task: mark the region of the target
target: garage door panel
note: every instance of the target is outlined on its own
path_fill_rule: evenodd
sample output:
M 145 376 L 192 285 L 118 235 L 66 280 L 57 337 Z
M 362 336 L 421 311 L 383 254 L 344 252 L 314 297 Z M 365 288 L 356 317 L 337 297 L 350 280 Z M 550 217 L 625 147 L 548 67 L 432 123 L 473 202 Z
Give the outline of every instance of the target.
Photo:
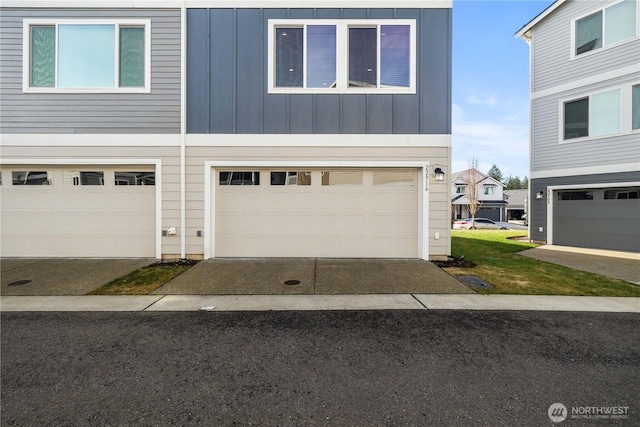
M 339 174 L 331 172 L 334 185 L 323 185 L 316 172 L 310 186 L 273 186 L 261 176 L 261 185 L 248 188 L 239 186 L 216 186 L 215 203 L 215 256 L 226 257 L 258 256 L 265 257 L 417 257 L 418 194 L 415 186 L 407 187 L 372 185 L 371 171 L 359 171 L 353 174 Z M 363 176 L 362 183 L 358 185 L 356 181 L 334 181 L 351 176 Z M 416 177 L 416 170 L 404 171 L 402 179 L 406 180 L 409 175 Z M 269 172 L 260 172 L 267 177 Z
M 62 179 L 54 180 L 51 186 L 26 186 L 6 184 L 2 186 L 2 256 L 11 257 L 155 257 L 155 186 L 116 186 L 111 182 L 103 186 L 84 186 L 64 185 Z M 43 167 L 59 175 L 65 170 L 61 168 Z M 41 170 L 40 166 L 31 170 Z

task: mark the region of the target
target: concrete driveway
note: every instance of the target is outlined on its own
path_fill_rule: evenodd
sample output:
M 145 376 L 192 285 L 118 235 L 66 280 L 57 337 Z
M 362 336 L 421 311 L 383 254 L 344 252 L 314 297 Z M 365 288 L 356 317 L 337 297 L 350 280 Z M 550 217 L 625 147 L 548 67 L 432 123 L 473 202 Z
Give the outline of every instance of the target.
M 6 258 L 0 260 L 0 294 L 4 296 L 29 295 L 83 295 L 111 281 L 142 267 L 153 263 L 156 259 L 72 259 L 66 258 L 44 259 L 16 259 Z
M 326 295 L 385 294 L 393 293 L 404 294 L 471 294 L 475 292 L 430 262 L 414 259 L 346 259 L 282 258 L 248 258 L 244 259 L 214 259 L 201 262 L 158 289 L 152 294 L 231 295 L 301 295 L 322 294 Z

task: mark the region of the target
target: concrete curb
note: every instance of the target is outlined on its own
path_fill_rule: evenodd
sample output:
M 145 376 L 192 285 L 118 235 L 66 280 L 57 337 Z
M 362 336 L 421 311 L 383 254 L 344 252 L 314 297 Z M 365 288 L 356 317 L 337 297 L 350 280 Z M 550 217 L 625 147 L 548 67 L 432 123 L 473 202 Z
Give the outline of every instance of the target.
M 285 311 L 360 310 L 490 310 L 507 311 L 522 310 L 545 311 L 619 312 L 640 313 L 640 298 L 624 297 L 546 296 L 500 295 L 476 295 L 450 294 L 446 295 L 418 294 L 375 294 L 373 295 L 273 295 L 243 296 L 224 295 L 220 296 L 196 295 L 118 296 L 0 296 L 0 312 L 61 311 L 151 311 L 155 312 L 180 311 Z

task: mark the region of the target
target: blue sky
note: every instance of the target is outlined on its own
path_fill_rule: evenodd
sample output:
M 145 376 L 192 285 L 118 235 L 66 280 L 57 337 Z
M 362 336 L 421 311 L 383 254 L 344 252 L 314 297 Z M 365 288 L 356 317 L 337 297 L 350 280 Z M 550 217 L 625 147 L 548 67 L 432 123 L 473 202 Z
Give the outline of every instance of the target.
M 474 156 L 478 161 L 478 168 L 486 173 L 493 164 L 497 165 L 505 176 L 529 176 L 529 47 L 523 40 L 515 38 L 514 33 L 554 2 L 550 0 L 453 0 L 453 128 L 452 172 L 468 169 L 469 161 Z

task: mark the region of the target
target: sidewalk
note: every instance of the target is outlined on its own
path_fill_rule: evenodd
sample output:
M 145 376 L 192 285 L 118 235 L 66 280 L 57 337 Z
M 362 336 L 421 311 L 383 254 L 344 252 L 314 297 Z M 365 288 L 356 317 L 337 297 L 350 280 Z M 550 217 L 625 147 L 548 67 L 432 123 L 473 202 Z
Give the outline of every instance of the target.
M 451 294 L 432 295 L 421 294 L 371 294 L 367 295 L 170 295 L 138 296 L 0 296 L 0 312 L 25 311 L 142 311 L 149 312 L 190 311 L 298 311 L 321 310 L 491 310 L 508 311 L 517 310 L 603 312 L 625 312 L 640 313 L 640 298 L 568 296 L 531 296 L 509 295 Z

